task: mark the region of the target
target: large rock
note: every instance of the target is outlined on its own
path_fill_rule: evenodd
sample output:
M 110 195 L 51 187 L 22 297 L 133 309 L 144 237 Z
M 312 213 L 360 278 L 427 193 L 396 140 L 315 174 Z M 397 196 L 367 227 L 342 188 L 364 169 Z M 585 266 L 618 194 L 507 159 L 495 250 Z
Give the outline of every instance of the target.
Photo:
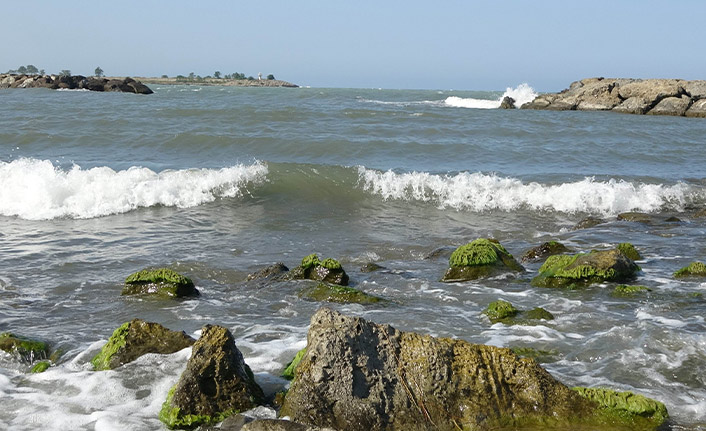
M 645 418 L 620 406 L 605 406 L 558 382 L 532 359 L 520 358 L 509 349 L 475 344 L 460 340 L 434 337 L 399 331 L 388 325 L 379 325 L 360 318 L 344 316 L 335 311 L 324 308 L 317 311 L 311 319 L 306 352 L 296 371 L 280 413 L 297 422 L 345 431 L 420 430 L 553 429 L 606 429 L 607 424 L 624 429 L 652 429 L 661 423 L 659 418 Z
M 338 261 L 332 258 L 328 258 L 321 261 L 316 254 L 311 254 L 302 259 L 301 265 L 294 268 L 285 275 L 283 279 L 292 280 L 302 280 L 306 279 L 344 286 L 348 286 L 349 277 Z
M 254 380 L 252 372 L 245 362 L 241 353 L 236 346 L 232 335 L 228 329 L 220 326 L 207 325 L 202 328 L 202 334 L 198 341 L 193 345 L 192 354 L 178 382 L 170 391 L 159 415 L 160 420 L 170 428 L 194 428 L 199 425 L 216 423 L 233 414 L 253 408 L 264 403 L 264 396 L 261 389 Z
M 663 99 L 655 106 L 646 113 L 649 115 L 657 115 L 680 116 L 684 116 L 691 103 L 691 99 L 685 95 L 675 97 L 667 97 Z
M 172 298 L 198 295 L 199 293 L 192 280 L 167 268 L 158 268 L 156 269 L 145 269 L 132 274 L 126 278 L 124 287 L 122 291 L 122 295 L 148 294 Z
M 656 104 L 661 100 L 668 97 L 676 97 L 684 93 L 680 80 L 672 79 L 650 79 L 646 80 L 638 80 L 620 86 L 618 90 L 619 96 L 623 99 L 627 99 L 631 97 L 640 97 L 645 100 L 651 101 Z
M 36 361 L 46 359 L 49 357 L 49 347 L 45 342 L 21 336 L 9 332 L 0 333 L 0 350 L 4 351 L 10 354 L 18 356 L 21 361 L 28 363 L 33 363 Z
M 552 287 L 569 288 L 609 281 L 623 282 L 633 279 L 640 268 L 619 249 L 596 251 L 586 254 L 566 255 L 555 255 L 548 258 L 539 270 L 539 275 L 532 280 L 531 284 L 538 287 Z
M 682 83 L 685 91 L 691 98 L 696 100 L 701 99 L 706 99 L 706 81 L 685 81 Z
M 685 117 L 691 117 L 706 118 L 706 99 L 701 99 L 696 101 L 692 103 L 691 107 L 685 112 Z
M 652 107 L 652 102 L 644 99 L 638 96 L 634 96 L 624 100 L 621 104 L 613 108 L 613 111 L 621 113 L 632 114 L 644 114 Z
M 91 361 L 95 370 L 102 370 L 113 369 L 130 362 L 147 353 L 170 354 L 191 346 L 196 341 L 181 331 L 172 331 L 157 323 L 147 322 L 140 319 L 135 319 L 122 325 L 114 331 L 107 343 Z
M 454 282 L 472 280 L 480 278 L 494 276 L 510 272 L 523 272 L 524 268 L 518 263 L 510 253 L 506 251 L 500 243 L 494 240 L 480 238 L 456 249 L 452 254 L 449 260 L 449 267 L 441 280 L 443 282 Z
M 500 106 L 498 107 L 501 109 L 515 109 L 515 103 L 516 101 L 512 97 L 506 96 L 502 99 Z

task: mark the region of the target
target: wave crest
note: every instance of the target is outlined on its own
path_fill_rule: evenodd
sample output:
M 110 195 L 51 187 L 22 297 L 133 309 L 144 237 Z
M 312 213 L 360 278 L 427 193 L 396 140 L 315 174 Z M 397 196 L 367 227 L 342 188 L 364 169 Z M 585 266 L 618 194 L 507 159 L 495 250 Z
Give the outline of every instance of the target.
M 191 207 L 212 201 L 219 197 L 240 197 L 248 183 L 259 183 L 264 181 L 268 172 L 267 166 L 259 162 L 249 165 L 240 165 L 219 169 L 202 169 L 168 170 L 157 173 L 145 167 L 132 167 L 126 170 L 116 171 L 107 167 L 97 167 L 85 170 L 76 164 L 68 171 L 54 166 L 51 161 L 22 158 L 11 162 L 0 162 L 0 215 L 18 217 L 30 220 L 43 220 L 64 217 L 84 219 L 127 212 L 137 208 L 159 205 L 182 207 Z
M 470 98 L 462 98 L 455 96 L 451 96 L 445 99 L 445 104 L 454 107 L 485 109 L 494 109 L 499 108 L 502 101 L 506 96 L 513 98 L 515 101 L 515 106 L 519 107 L 533 100 L 537 97 L 537 93 L 527 83 L 523 83 L 514 88 L 515 89 L 508 87 L 503 95 L 498 100 L 489 100 Z

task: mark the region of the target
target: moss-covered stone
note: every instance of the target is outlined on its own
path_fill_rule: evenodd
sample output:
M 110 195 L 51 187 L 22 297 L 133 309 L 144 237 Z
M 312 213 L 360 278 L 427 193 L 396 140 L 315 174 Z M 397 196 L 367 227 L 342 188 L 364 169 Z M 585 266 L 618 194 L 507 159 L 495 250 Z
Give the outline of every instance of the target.
M 692 262 L 691 264 L 678 270 L 674 272 L 673 276 L 676 278 L 693 277 L 706 277 L 706 264 L 699 262 Z
M 172 331 L 159 324 L 145 321 L 140 319 L 136 319 L 125 323 L 116 329 L 106 344 L 96 356 L 90 361 L 96 371 L 113 369 L 130 362 L 147 353 L 170 354 L 191 346 L 195 340 L 187 335 L 182 331 Z
M 598 388 L 592 388 L 576 387 L 572 389 L 578 393 L 583 397 L 598 404 L 600 411 L 597 415 L 605 417 L 609 422 L 613 416 L 616 421 L 632 425 L 631 429 L 653 429 L 663 424 L 669 417 L 668 412 L 664 404 L 658 401 L 630 392 L 620 392 L 608 389 Z
M 305 269 L 311 268 L 320 265 L 321 263 L 317 255 L 318 254 L 311 254 L 303 258 L 300 266 Z
M 511 303 L 503 300 L 498 300 L 489 304 L 484 313 L 484 314 L 488 316 L 491 322 L 495 322 L 516 316 L 520 312 Z
M 37 363 L 30 369 L 30 373 L 42 373 L 48 369 L 51 365 L 52 364 L 48 361 L 41 361 Z
M 638 251 L 631 243 L 620 243 L 616 248 L 621 251 L 627 257 L 632 260 L 641 260 L 642 258 L 641 254 Z
M 297 353 L 293 359 L 288 363 L 281 376 L 286 379 L 293 380 L 295 376 L 295 372 L 297 367 L 306 353 L 306 347 L 297 352 Z
M 570 288 L 608 281 L 626 281 L 634 278 L 639 268 L 634 262 L 617 249 L 603 251 L 596 251 L 588 254 L 564 255 L 550 256 L 539 270 L 539 275 L 532 280 L 531 284 L 538 287 L 551 287 Z
M 536 320 L 554 320 L 554 315 L 543 308 L 537 307 L 533 309 L 525 312 L 524 312 L 522 316 L 527 319 Z
M 338 260 L 327 258 L 321 261 L 316 254 L 311 254 L 302 259 L 301 265 L 293 269 L 283 276 L 285 280 L 304 280 L 306 279 L 345 286 L 349 283 L 349 277 Z
M 449 260 L 449 268 L 441 280 L 443 282 L 452 282 L 472 280 L 485 277 L 493 276 L 509 272 L 521 272 L 525 270 L 504 247 L 495 240 L 485 239 L 481 238 L 459 247 L 453 252 Z
M 544 363 L 555 362 L 560 356 L 558 351 L 553 349 L 549 350 L 536 349 L 531 347 L 511 347 L 511 349 L 517 356 L 525 358 L 531 358 L 535 360 L 540 363 Z
M 503 323 L 507 325 L 529 325 L 534 324 L 533 320 L 553 320 L 554 316 L 543 308 L 538 307 L 528 311 L 523 311 L 516 308 L 509 302 L 502 300 L 491 302 L 483 313 L 490 319 L 491 323 Z
M 370 304 L 381 302 L 383 299 L 373 295 L 370 295 L 357 289 L 343 286 L 334 285 L 326 283 L 318 283 L 317 285 L 302 288 L 298 294 L 299 298 L 315 301 L 324 301 L 338 303 L 347 303 Z
M 523 262 L 540 260 L 552 255 L 555 255 L 569 252 L 568 248 L 562 244 L 556 241 L 550 241 L 542 244 L 538 246 L 532 248 L 526 251 L 521 260 Z
M 49 355 L 49 347 L 47 343 L 16 335 L 9 332 L 0 333 L 0 349 L 11 354 L 18 356 L 21 361 L 28 363 L 33 363 L 38 360 L 48 359 Z
M 615 296 L 622 297 L 628 296 L 632 296 L 639 293 L 648 292 L 653 290 L 643 285 L 630 285 L 622 284 L 617 286 L 616 286 L 612 293 L 614 297 Z
M 364 265 L 360 268 L 360 271 L 364 273 L 368 273 L 377 271 L 385 269 L 384 267 L 376 263 L 372 262 L 371 262 Z
M 198 291 L 190 279 L 168 268 L 159 268 L 157 269 L 145 269 L 132 274 L 126 278 L 124 287 L 121 295 L 150 294 L 172 298 L 198 295 Z

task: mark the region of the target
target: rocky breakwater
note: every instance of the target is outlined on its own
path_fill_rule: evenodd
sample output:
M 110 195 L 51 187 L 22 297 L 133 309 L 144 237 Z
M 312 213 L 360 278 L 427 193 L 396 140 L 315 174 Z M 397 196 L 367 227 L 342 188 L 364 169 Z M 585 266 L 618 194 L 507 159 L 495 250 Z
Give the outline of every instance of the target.
M 59 89 L 82 90 L 105 92 L 122 92 L 140 94 L 151 94 L 154 92 L 150 88 L 140 82 L 128 77 L 121 79 L 115 79 L 91 77 L 87 77 L 79 75 L 32 75 L 0 74 L 0 89 L 13 88 L 42 88 Z
M 706 118 L 706 81 L 702 80 L 689 81 L 677 79 L 646 79 L 602 78 L 583 79 L 572 83 L 569 88 L 557 93 L 548 93 L 539 95 L 532 101 L 521 106 L 521 109 L 607 111 L 634 114 L 681 116 Z

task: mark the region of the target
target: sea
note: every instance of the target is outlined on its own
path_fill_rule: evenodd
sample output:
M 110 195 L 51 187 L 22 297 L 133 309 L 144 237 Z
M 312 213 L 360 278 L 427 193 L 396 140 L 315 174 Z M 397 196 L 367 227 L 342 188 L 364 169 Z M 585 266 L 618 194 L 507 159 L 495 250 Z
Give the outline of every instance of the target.
M 111 371 L 93 371 L 89 362 L 119 325 L 138 317 L 197 337 L 206 323 L 228 327 L 259 383 L 269 395 L 288 387 L 280 372 L 304 345 L 311 315 L 322 306 L 405 330 L 503 347 L 537 349 L 541 365 L 564 384 L 633 391 L 665 403 L 674 430 L 706 430 L 706 278 L 675 279 L 672 272 L 694 261 L 706 261 L 706 119 L 628 115 L 604 112 L 496 110 L 505 94 L 524 104 L 536 95 L 530 84 L 513 85 L 505 91 L 409 90 L 312 88 L 249 88 L 218 86 L 154 85 L 152 95 L 23 89 L 0 90 L 0 331 L 47 341 L 57 354 L 49 370 L 34 375 L 20 358 L 0 352 L 0 430 L 164 430 L 157 415 L 170 387 L 176 383 L 190 354 L 189 348 L 170 355 L 151 354 Z M 519 260 L 526 250 L 549 240 L 560 241 L 576 253 L 632 243 L 642 255 L 637 283 L 649 291 L 625 297 L 614 296 L 615 282 L 568 290 L 533 287 L 530 282 L 543 262 L 525 262 L 525 273 L 459 283 L 441 283 L 451 250 L 478 238 L 495 238 Z M 322 303 L 299 298 L 299 283 L 248 283 L 247 275 L 279 261 L 292 268 L 311 253 L 340 260 L 354 287 L 387 300 L 373 305 Z M 192 279 L 202 295 L 181 300 L 120 296 L 124 280 L 131 273 L 149 267 L 169 267 Z M 522 310 L 544 307 L 556 318 L 522 325 L 492 324 L 482 311 L 499 298 Z M 623 212 L 647 213 L 647 221 L 618 220 Z M 601 223 L 580 229 L 575 226 L 589 217 Z M 361 269 L 371 262 L 383 268 L 369 273 Z

